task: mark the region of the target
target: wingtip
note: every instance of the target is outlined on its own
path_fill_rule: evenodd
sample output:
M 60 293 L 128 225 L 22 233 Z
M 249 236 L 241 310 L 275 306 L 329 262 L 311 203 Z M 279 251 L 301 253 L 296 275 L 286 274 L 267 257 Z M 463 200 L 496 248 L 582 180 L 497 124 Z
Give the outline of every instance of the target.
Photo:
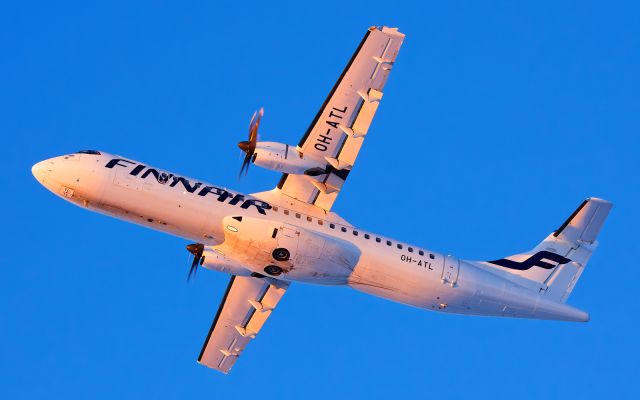
M 386 34 L 394 36 L 398 36 L 405 37 L 404 33 L 400 32 L 398 27 L 392 27 L 384 25 L 379 25 L 381 26 L 373 26 L 369 27 L 368 31 L 375 31 L 377 30 Z
M 613 206 L 613 202 L 602 198 L 594 197 L 590 197 L 586 199 L 585 202 L 589 202 L 591 201 L 599 203 L 606 204 Z

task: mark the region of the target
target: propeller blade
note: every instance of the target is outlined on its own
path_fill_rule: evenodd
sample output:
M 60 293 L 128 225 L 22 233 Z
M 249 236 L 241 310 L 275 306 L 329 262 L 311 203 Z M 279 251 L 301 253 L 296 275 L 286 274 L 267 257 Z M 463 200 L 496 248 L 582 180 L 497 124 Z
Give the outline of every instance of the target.
M 247 154 L 244 159 L 242 164 L 241 169 L 239 173 L 239 180 L 242 176 L 244 171 L 244 176 L 245 174 L 245 177 L 248 172 L 249 167 L 251 163 L 251 157 L 253 157 L 249 154 Z
M 193 275 L 194 277 L 197 270 L 198 264 L 198 259 L 195 257 L 194 256 L 188 275 L 187 280 L 190 280 Z
M 250 123 L 249 134 L 249 147 L 252 155 L 255 150 L 258 139 L 258 130 L 261 119 L 264 114 L 263 108 L 260 108 L 253 116 Z
M 259 110 L 254 113 L 250 122 L 249 128 L 250 136 L 250 141 L 251 139 L 251 133 L 255 131 L 257 132 L 257 129 L 261 119 L 264 114 L 264 109 L 261 107 Z
M 264 110 L 265 109 L 261 108 L 254 113 L 251 119 L 249 126 L 249 136 L 248 140 L 239 142 L 238 147 L 246 154 L 241 167 L 239 174 L 239 180 L 242 176 L 244 171 L 244 175 L 246 175 L 250 166 L 252 157 L 254 154 L 256 149 L 258 138 L 258 130 L 261 119 L 264 114 Z

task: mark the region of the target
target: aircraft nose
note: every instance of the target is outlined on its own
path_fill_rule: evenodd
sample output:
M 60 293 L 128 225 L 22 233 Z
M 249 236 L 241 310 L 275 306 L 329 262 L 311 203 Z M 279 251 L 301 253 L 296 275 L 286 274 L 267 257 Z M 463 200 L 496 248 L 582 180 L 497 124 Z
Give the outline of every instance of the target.
M 42 161 L 33 165 L 31 170 L 33 175 L 38 181 L 43 182 L 48 171 L 47 168 L 46 161 Z
M 58 166 L 56 164 L 57 159 L 48 159 L 37 163 L 33 165 L 31 170 L 33 175 L 39 183 L 49 190 L 54 191 L 57 187 L 57 183 L 58 177 L 54 175 L 54 171 L 53 168 Z

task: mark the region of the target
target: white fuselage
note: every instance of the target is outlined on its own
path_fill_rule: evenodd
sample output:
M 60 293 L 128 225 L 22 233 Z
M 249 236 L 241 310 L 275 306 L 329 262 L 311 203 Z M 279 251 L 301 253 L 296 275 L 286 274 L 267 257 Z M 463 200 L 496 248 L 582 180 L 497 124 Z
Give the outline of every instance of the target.
M 328 285 L 347 285 L 364 292 L 421 308 L 466 314 L 569 320 L 586 320 L 586 314 L 565 304 L 547 300 L 528 289 L 478 266 L 433 251 L 403 243 L 353 227 L 334 213 L 325 214 L 314 207 L 273 192 L 255 194 L 250 196 L 151 167 L 135 161 L 111 154 L 76 154 L 44 160 L 33 167 L 33 173 L 42 184 L 58 196 L 85 208 L 201 243 L 205 245 L 204 267 L 238 275 L 266 276 L 265 267 L 272 264 L 282 267 L 283 273 L 274 278 L 278 279 Z M 287 247 L 291 252 L 291 259 L 285 262 L 274 261 L 270 253 L 277 247 Z

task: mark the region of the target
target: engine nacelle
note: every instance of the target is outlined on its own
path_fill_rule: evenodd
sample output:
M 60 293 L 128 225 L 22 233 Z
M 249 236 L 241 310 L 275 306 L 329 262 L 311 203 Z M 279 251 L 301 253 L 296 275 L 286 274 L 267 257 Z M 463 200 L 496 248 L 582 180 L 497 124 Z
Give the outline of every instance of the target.
M 258 142 L 251 160 L 254 164 L 264 168 L 290 174 L 302 174 L 315 176 L 326 173 L 328 162 L 308 156 L 305 156 L 294 147 L 289 145 L 275 142 Z
M 252 272 L 236 262 L 229 258 L 221 251 L 215 247 L 205 247 L 203 254 L 203 258 L 202 267 L 233 275 L 246 276 L 250 276 Z
M 290 225 L 282 222 L 243 216 L 244 217 L 225 217 L 222 222 L 226 240 L 215 248 L 236 265 L 245 266 L 255 273 L 286 280 L 290 279 L 319 284 L 346 284 L 360 257 L 361 251 L 351 243 L 317 232 Z M 209 258 L 205 258 L 205 267 Z

